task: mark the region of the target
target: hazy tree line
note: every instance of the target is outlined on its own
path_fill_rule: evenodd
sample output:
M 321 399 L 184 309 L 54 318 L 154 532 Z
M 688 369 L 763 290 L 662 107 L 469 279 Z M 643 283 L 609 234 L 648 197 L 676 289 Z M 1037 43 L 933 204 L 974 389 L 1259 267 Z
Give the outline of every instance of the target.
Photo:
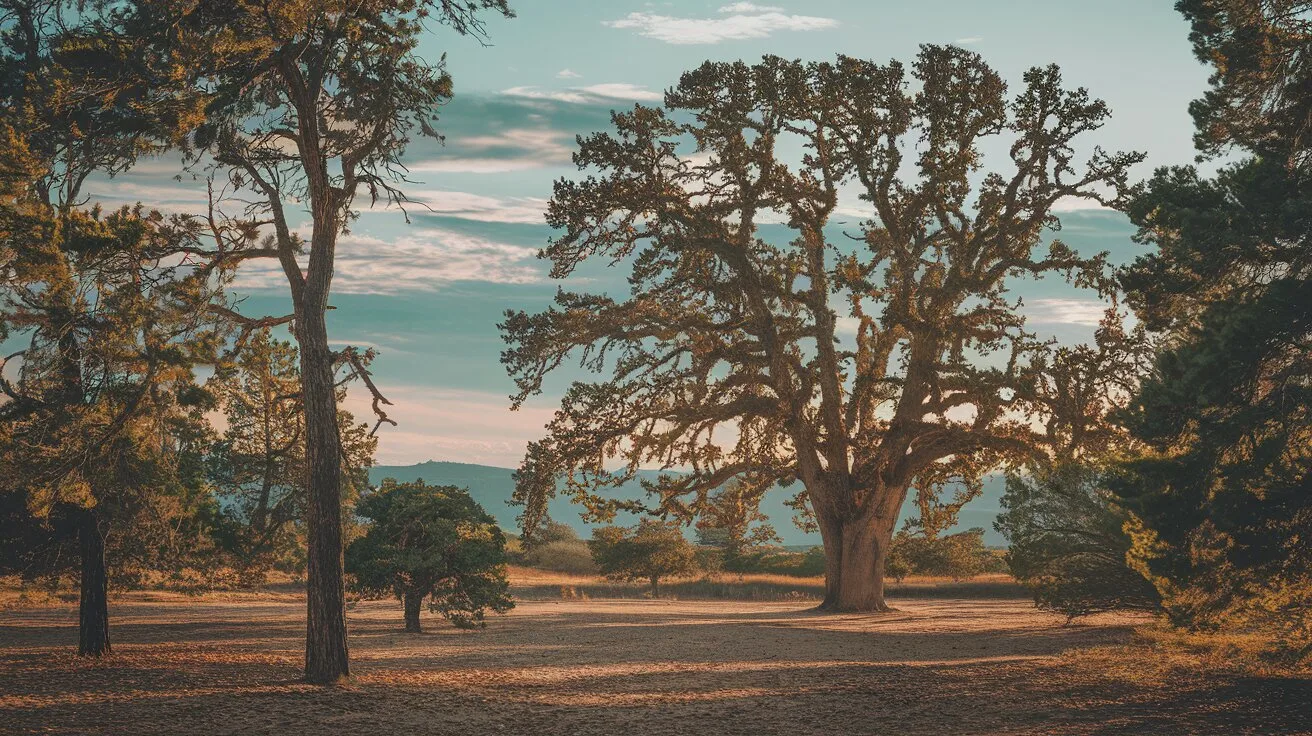
M 1208 94 L 1192 106 L 1202 153 L 1230 157 L 1216 174 L 1171 167 L 1136 185 L 1130 170 L 1145 157 L 1095 147 L 1110 110 L 1051 66 L 1030 69 L 1013 89 L 974 52 L 927 45 L 909 65 L 858 60 L 709 63 L 685 74 L 661 104 L 614 112 L 612 130 L 582 137 L 575 159 L 585 176 L 558 181 L 545 219 L 558 232 L 543 252 L 557 278 L 593 258 L 629 271 L 627 298 L 562 291 L 548 311 L 506 315 L 504 362 L 524 403 L 565 360 L 579 360 L 596 378 L 575 383 L 516 475 L 527 545 L 544 526 L 546 502 L 563 488 L 601 522 L 626 509 L 661 518 L 594 538 L 591 553 L 611 574 L 659 582 L 663 570 L 691 569 L 676 524 L 695 524 L 740 559 L 775 536 L 759 519 L 760 495 L 779 484 L 793 489 L 800 519 L 822 537 L 827 610 L 885 610 L 884 579 L 916 560 L 968 557 L 977 542 L 945 534 L 991 472 L 1009 473 L 1004 516 L 1011 568 L 1043 604 L 1075 614 L 1115 607 L 1162 609 L 1179 625 L 1273 624 L 1306 642 L 1312 514 L 1309 504 L 1309 248 L 1307 240 L 1308 10 L 1305 2 L 1181 0 L 1199 58 L 1216 70 Z M 428 594 L 459 624 L 506 607 L 502 534 L 460 490 L 391 483 L 358 503 L 388 400 L 370 376 L 371 351 L 330 347 L 326 321 L 338 237 L 357 215 L 357 199 L 405 205 L 402 159 L 411 135 L 437 136 L 437 111 L 454 89 L 442 63 L 415 54 L 427 28 L 482 37 L 488 14 L 511 15 L 504 0 L 0 2 L 0 338 L 13 345 L 0 370 L 0 498 L 4 568 L 42 577 L 75 570 L 80 582 L 80 652 L 107 653 L 110 575 L 222 568 L 248 580 L 273 567 L 305 572 L 307 591 L 306 679 L 329 683 L 349 674 L 345 621 L 344 548 L 363 588 L 403 599 L 408 627 Z M 87 198 L 87 186 L 158 155 L 175 161 L 211 196 L 205 212 L 161 214 L 140 206 L 105 210 Z M 1109 300 L 1092 344 L 1061 347 L 1029 330 L 1013 290 L 1022 278 L 1063 278 Z M 1075 198 L 1122 210 L 1137 226 L 1146 254 L 1124 269 L 1062 243 L 1055 208 Z M 245 315 L 228 291 L 236 272 L 251 259 L 268 259 L 285 275 L 291 314 Z M 648 485 L 650 504 L 616 501 L 605 493 L 650 465 L 683 470 Z M 339 407 L 348 383 L 371 395 L 375 417 L 363 424 Z M 919 512 L 909 529 L 895 528 L 908 497 Z M 352 531 L 356 511 L 372 523 Z M 866 213 L 845 209 L 854 194 Z

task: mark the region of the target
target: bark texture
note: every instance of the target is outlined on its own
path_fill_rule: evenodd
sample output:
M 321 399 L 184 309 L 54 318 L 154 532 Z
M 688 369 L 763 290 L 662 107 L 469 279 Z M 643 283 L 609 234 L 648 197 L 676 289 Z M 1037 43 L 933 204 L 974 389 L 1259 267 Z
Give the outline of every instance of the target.
M 79 610 L 79 655 L 86 657 L 100 657 L 111 652 L 107 600 L 107 576 L 105 562 L 105 542 L 94 509 L 83 513 L 79 528 L 79 543 L 81 560 Z
M 350 676 L 346 635 L 341 512 L 341 457 L 331 351 L 328 347 L 323 304 L 306 304 L 298 313 L 297 336 L 300 350 L 309 472 L 307 507 L 307 628 L 305 676 L 310 683 L 328 684 Z
M 422 632 L 420 617 L 422 602 L 424 597 L 422 593 L 414 591 L 407 591 L 404 595 L 404 605 L 405 627 L 406 632 L 418 633 Z

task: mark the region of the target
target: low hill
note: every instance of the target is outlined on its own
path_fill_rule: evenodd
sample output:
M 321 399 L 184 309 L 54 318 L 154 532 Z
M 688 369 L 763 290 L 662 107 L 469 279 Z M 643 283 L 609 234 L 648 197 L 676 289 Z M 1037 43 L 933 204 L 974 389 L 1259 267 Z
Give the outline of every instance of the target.
M 370 470 L 370 482 L 376 484 L 389 477 L 402 481 L 422 480 L 433 485 L 454 485 L 468 488 L 471 494 L 505 529 L 516 530 L 519 508 L 508 504 L 514 489 L 511 469 L 464 463 L 430 461 L 410 466 L 376 466 Z M 993 522 L 1000 510 L 999 500 L 1003 492 L 1003 478 L 996 476 L 988 478 L 983 494 L 966 505 L 962 511 L 957 529 L 980 527 L 985 529 L 985 542 L 989 545 L 1001 545 L 1006 542 L 993 528 Z M 793 494 L 793 490 L 777 488 L 767 494 L 761 510 L 769 517 L 786 546 L 808 546 L 820 543 L 819 535 L 802 532 L 792 521 L 793 511 L 784 504 Z M 556 498 L 548 505 L 551 519 L 570 524 L 584 538 L 590 537 L 591 526 L 580 519 L 581 508 L 571 503 L 568 498 Z M 617 498 L 643 499 L 642 488 L 635 482 L 618 489 Z M 637 518 L 630 514 L 621 514 L 616 523 L 633 524 Z M 658 471 L 641 471 L 644 476 L 653 479 L 658 475 Z

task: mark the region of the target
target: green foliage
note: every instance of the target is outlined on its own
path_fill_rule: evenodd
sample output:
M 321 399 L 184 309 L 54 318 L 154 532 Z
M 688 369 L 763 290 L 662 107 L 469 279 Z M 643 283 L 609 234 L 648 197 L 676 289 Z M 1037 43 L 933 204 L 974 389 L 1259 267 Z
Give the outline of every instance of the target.
M 660 578 L 691 574 L 697 571 L 695 548 L 684 538 L 680 524 L 644 518 L 635 528 L 607 527 L 594 529 L 592 538 L 588 543 L 593 558 L 604 575 L 619 580 L 644 580 L 650 582 L 653 595 L 658 594 Z
M 1193 24 L 1195 51 L 1215 67 L 1211 90 L 1194 107 L 1199 142 L 1211 153 L 1232 145 L 1249 154 L 1206 180 L 1192 166 L 1159 170 L 1128 209 L 1141 241 L 1155 248 L 1128 268 L 1122 280 L 1132 306 L 1147 325 L 1168 335 L 1151 378 L 1144 383 L 1124 422 L 1148 451 L 1115 480 L 1118 502 L 1132 513 L 1130 562 L 1153 582 L 1174 622 L 1191 626 L 1276 625 L 1295 646 L 1312 646 L 1312 543 L 1312 269 L 1312 196 L 1308 176 L 1307 112 L 1312 108 L 1305 58 L 1309 36 L 1306 2 L 1238 0 L 1186 0 L 1178 5 Z
M 913 574 L 951 578 L 958 581 L 973 577 L 985 571 L 989 564 L 991 555 L 983 544 L 983 529 L 975 528 L 963 532 L 946 535 L 931 535 L 904 530 L 895 535 L 889 551 L 886 572 L 900 582 L 906 575 Z
M 571 540 L 562 540 L 538 543 L 524 553 L 521 558 L 522 563 L 533 568 L 565 573 L 585 575 L 598 573 L 599 569 L 586 542 L 575 537 Z
M 513 607 L 505 574 L 505 538 L 492 517 L 483 511 L 464 489 L 451 486 L 433 487 L 420 482 L 400 483 L 387 478 L 380 488 L 361 497 L 356 514 L 372 521 L 363 537 L 353 542 L 346 551 L 346 569 L 354 575 L 357 590 L 374 595 L 394 594 L 398 599 L 430 597 L 430 607 L 461 628 L 484 627 L 486 610 L 504 613 Z
M 731 565 L 734 559 L 749 554 L 757 547 L 781 541 L 765 514 L 760 511 L 761 500 L 770 486 L 749 482 L 741 478 L 736 478 L 728 484 L 709 493 L 705 503 L 698 511 L 696 527 L 699 544 L 716 547 L 722 550 L 725 563 Z
M 1002 502 L 1003 510 L 994 525 L 1010 542 L 1006 560 L 1013 576 L 1031 591 L 1039 607 L 1058 611 L 1073 617 L 1111 610 L 1160 610 L 1161 599 L 1154 587 L 1126 562 L 1132 540 L 1123 527 L 1127 517 L 1112 504 L 1103 473 L 1088 466 L 1070 465 L 1028 476 L 1010 475 Z
M 206 474 L 230 522 L 230 532 L 224 542 L 245 582 L 259 583 L 270 568 L 297 573 L 304 573 L 304 520 L 308 474 L 306 454 L 304 410 L 299 392 L 300 374 L 297 351 L 293 344 L 275 339 L 266 327 L 249 334 L 236 360 L 221 367 L 207 386 L 213 393 L 227 425 L 221 438 L 210 447 Z M 356 499 L 367 484 L 367 474 L 377 442 L 367 425 L 356 423 L 350 412 L 338 409 L 339 429 L 343 452 L 342 506 L 344 516 L 349 519 Z M 345 398 L 345 388 L 339 390 L 339 402 Z

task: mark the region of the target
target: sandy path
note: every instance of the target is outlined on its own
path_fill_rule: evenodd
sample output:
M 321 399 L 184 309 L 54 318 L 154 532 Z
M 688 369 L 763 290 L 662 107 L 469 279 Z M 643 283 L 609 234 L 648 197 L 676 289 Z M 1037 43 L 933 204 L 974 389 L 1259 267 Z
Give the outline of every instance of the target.
M 115 656 L 99 664 L 72 657 L 74 611 L 67 608 L 0 612 L 0 733 L 196 733 L 533 734 L 673 734 L 1150 733 L 1312 733 L 1311 690 L 1306 681 L 1242 681 L 1195 678 L 1159 682 L 1109 674 L 1068 653 L 1073 649 L 1125 643 L 1137 619 L 1106 616 L 1076 627 L 1034 609 L 1025 601 L 918 600 L 901 602 L 899 612 L 882 616 L 819 615 L 791 603 L 626 601 L 528 601 L 481 632 L 460 632 L 427 617 L 428 633 L 410 636 L 400 631 L 399 606 L 384 602 L 363 603 L 350 612 L 354 681 L 345 688 L 319 689 L 298 683 L 303 605 L 292 597 L 228 601 L 136 593 L 113 605 Z

